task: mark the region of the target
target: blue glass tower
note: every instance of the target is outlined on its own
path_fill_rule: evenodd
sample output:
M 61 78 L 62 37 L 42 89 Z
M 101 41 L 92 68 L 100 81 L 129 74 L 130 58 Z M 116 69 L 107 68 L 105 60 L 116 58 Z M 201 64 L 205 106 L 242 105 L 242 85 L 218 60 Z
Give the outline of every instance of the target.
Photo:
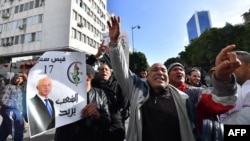
M 204 31 L 211 28 L 211 23 L 209 11 L 201 11 L 199 12 L 195 12 L 188 22 L 187 25 L 187 27 L 189 42 L 193 41 L 191 40 L 197 38 L 204 32 Z

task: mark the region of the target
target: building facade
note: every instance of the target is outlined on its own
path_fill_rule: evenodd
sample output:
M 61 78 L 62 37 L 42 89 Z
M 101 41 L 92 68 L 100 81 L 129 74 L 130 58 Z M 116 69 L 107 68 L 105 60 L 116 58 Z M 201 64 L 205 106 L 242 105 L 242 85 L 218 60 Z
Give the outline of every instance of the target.
M 199 37 L 204 31 L 211 28 L 211 24 L 210 15 L 209 11 L 198 11 L 200 12 L 195 12 L 187 23 L 187 29 L 189 41 L 190 42 L 194 39 Z
M 11 57 L 40 54 L 46 51 L 52 50 L 75 51 L 82 51 L 90 54 L 92 53 L 96 53 L 97 49 L 100 44 L 102 37 L 102 33 L 107 31 L 107 27 L 106 23 L 108 16 L 106 5 L 106 0 L 69 0 L 65 1 L 57 0 L 0 0 L 0 38 L 1 36 L 0 45 L 0 56 L 7 57 Z
M 9 62 L 13 57 L 30 56 L 37 56 L 41 55 L 46 51 L 75 51 L 86 52 L 86 54 L 92 54 L 96 52 L 101 42 L 102 33 L 109 31 L 106 24 L 110 14 L 107 11 L 107 0 L 0 0 L 0 56 Z

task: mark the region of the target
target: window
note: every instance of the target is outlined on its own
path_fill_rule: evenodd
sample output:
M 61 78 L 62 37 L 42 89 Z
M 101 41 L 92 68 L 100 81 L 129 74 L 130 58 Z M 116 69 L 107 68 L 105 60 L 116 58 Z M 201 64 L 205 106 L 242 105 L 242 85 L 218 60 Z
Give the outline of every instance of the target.
M 6 47 L 7 46 L 9 46 L 9 38 L 5 38 Z
M 89 31 L 90 29 L 90 24 L 91 23 L 87 22 L 87 27 Z
M 17 21 L 13 21 L 12 24 L 12 29 L 16 29 L 17 27 Z
M 6 13 L 9 13 L 9 15 L 11 10 L 10 9 L 6 9 Z
M 39 6 L 40 2 L 39 4 L 40 0 L 35 0 L 35 8 L 39 7 Z
M 13 14 L 14 14 L 15 8 L 16 7 L 11 7 L 10 9 L 10 13 Z
M 87 35 L 86 40 L 86 44 L 89 44 L 89 37 Z
M 77 20 L 78 22 L 82 22 L 82 17 L 79 13 L 78 16 Z
M 41 41 L 42 36 L 41 38 L 42 35 L 42 32 L 36 32 L 35 39 L 37 41 Z
M 31 40 L 29 41 L 34 42 L 35 40 L 36 33 L 31 33 Z
M 45 0 L 41 0 L 41 5 L 40 3 L 41 6 L 45 5 Z
M 77 34 L 77 38 L 80 42 L 81 40 L 81 32 L 78 31 Z
M 19 12 L 23 12 L 24 8 L 24 6 L 25 5 L 21 4 L 19 10 Z
M 84 13 L 85 11 L 86 13 L 86 7 L 87 7 L 85 3 L 84 3 L 82 7 Z
M 5 38 L 3 39 L 2 40 L 3 46 L 7 46 L 7 39 Z
M 29 9 L 33 9 L 34 7 L 34 1 L 32 1 L 31 3 L 30 1 L 29 8 Z
M 23 44 L 24 42 L 24 34 L 23 34 L 20 36 L 21 40 L 20 38 L 20 43 Z
M 82 36 L 82 38 L 81 38 L 84 43 L 86 43 L 86 37 L 83 33 Z
M 30 34 L 26 34 L 24 39 L 24 43 L 27 43 L 31 41 L 31 34 L 29 33 Z
M 84 27 L 86 24 L 86 19 L 83 18 L 82 20 Z
M 18 44 L 19 42 L 19 36 L 15 36 L 15 39 L 14 44 Z
M 90 31 L 93 32 L 93 25 L 90 26 Z
M 24 25 L 24 21 L 25 20 L 21 19 L 17 21 L 17 25 L 18 27 Z
M 84 1 L 80 0 L 80 2 L 79 6 L 82 7 L 83 6 L 83 2 Z
M 8 24 L 7 22 L 7 30 L 11 30 L 12 24 L 10 21 Z
M 76 38 L 76 29 L 72 28 L 72 36 L 75 40 Z
M 89 45 L 92 46 L 93 44 L 93 39 L 90 39 Z
M 15 36 L 9 38 L 9 45 L 13 45 L 14 43 L 14 37 Z
M 96 41 L 93 41 L 92 45 L 95 49 L 96 43 Z
M 72 13 L 73 15 L 74 20 L 75 19 L 76 22 L 77 20 L 77 12 L 76 11 L 72 11 L 74 12 Z
M 7 27 L 7 24 L 6 23 L 2 25 L 2 31 L 6 31 Z
M 28 17 L 27 20 L 27 25 L 32 25 L 34 20 L 33 21 L 34 17 Z
M 26 26 L 26 19 L 24 19 L 22 21 L 24 26 L 25 24 Z
M 15 6 L 15 8 L 14 13 L 18 13 L 19 7 L 20 6 Z
M 90 14 L 90 10 L 91 9 L 87 8 L 87 11 L 86 11 L 89 16 Z
M 29 8 L 29 3 L 25 3 L 24 6 L 24 11 L 27 11 Z

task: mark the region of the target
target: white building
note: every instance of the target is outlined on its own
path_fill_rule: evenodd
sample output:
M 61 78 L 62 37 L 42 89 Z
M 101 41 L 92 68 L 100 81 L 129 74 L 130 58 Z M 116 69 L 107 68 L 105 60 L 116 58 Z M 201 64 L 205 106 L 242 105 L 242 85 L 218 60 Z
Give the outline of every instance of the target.
M 7 57 L 11 57 L 31 55 L 41 54 L 45 51 L 52 50 L 61 50 L 66 51 L 70 50 L 79 51 L 84 51 L 88 53 L 95 53 L 100 43 L 102 33 L 107 31 L 106 22 L 108 18 L 108 14 L 106 8 L 106 0 L 34 0 L 0 0 L 0 56 Z
M 107 0 L 0 0 L 0 56 L 1 56 L 10 61 L 12 57 L 27 56 L 40 56 L 43 52 L 52 50 L 73 51 L 82 51 L 88 54 L 95 54 L 102 38 L 102 33 L 107 31 L 107 22 L 108 18 L 107 5 Z

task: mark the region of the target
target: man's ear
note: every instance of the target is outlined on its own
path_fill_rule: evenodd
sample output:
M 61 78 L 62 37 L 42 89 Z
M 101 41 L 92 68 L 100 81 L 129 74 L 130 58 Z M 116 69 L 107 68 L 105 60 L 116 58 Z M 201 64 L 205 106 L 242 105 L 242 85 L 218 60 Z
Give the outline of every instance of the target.
M 87 79 L 91 80 L 95 77 L 92 75 L 91 75 L 88 74 L 86 75 Z

